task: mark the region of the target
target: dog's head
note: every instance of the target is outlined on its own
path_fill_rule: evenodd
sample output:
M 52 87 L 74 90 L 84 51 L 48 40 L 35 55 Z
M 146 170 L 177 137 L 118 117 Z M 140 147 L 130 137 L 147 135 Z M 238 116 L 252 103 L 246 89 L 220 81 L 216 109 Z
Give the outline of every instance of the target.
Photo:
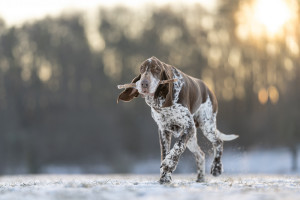
M 159 60 L 155 57 L 151 57 L 143 62 L 140 67 L 140 74 L 133 79 L 131 83 L 136 83 L 136 88 L 127 88 L 119 95 L 118 100 L 129 101 L 136 97 L 140 94 L 143 96 L 154 96 L 154 98 L 159 98 L 157 97 L 162 96 L 166 99 L 163 107 L 167 107 L 172 105 L 173 95 L 173 83 L 170 83 L 161 85 L 158 83 L 162 80 L 167 80 L 173 78 L 171 66 L 169 66 Z

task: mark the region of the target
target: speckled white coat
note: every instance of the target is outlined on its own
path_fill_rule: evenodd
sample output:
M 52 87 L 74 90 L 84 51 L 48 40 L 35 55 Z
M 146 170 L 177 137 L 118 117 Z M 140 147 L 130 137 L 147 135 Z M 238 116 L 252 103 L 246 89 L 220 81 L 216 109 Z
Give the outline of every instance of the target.
M 171 182 L 171 173 L 175 170 L 181 155 L 187 147 L 194 155 L 196 159 L 198 176 L 197 181 L 204 182 L 205 164 L 205 155 L 201 150 L 197 142 L 196 129 L 194 120 L 198 122 L 203 133 L 213 144 L 214 150 L 214 160 L 212 165 L 211 172 L 215 177 L 222 173 L 222 168 L 221 159 L 223 148 L 223 140 L 231 140 L 236 138 L 237 136 L 230 135 L 225 135 L 218 131 L 216 125 L 216 112 L 213 112 L 213 107 L 211 99 L 207 96 L 206 101 L 201 104 L 195 113 L 191 113 L 188 108 L 179 103 L 178 102 L 181 89 L 184 84 L 184 80 L 179 71 L 173 68 L 173 78 L 179 80 L 173 83 L 173 105 L 168 107 L 163 107 L 165 100 L 163 97 L 158 97 L 158 100 L 155 100 L 153 95 L 147 95 L 145 98 L 146 103 L 151 107 L 151 113 L 153 118 L 158 125 L 161 143 L 162 153 L 161 174 L 160 183 Z M 166 134 L 172 134 L 175 138 L 179 138 L 171 150 L 169 149 L 171 142 L 169 137 L 166 137 Z M 150 85 L 151 91 L 158 86 L 158 80 L 151 76 L 152 85 Z
M 166 149 L 166 157 L 163 159 L 161 169 L 161 182 L 167 182 L 171 181 L 171 173 L 175 170 L 180 156 L 184 151 L 186 147 L 188 139 L 182 142 L 183 136 L 190 137 L 196 138 L 196 129 L 192 113 L 190 113 L 189 109 L 178 103 L 179 94 L 184 83 L 183 79 L 179 72 L 175 69 L 173 69 L 174 78 L 178 79 L 178 81 L 174 82 L 173 105 L 169 107 L 162 107 L 164 100 L 162 97 L 159 97 L 158 101 L 155 101 L 153 96 L 146 96 L 146 102 L 151 108 L 152 117 L 156 122 L 161 133 L 167 132 L 172 134 L 176 138 L 182 137 L 180 141 L 175 143 L 173 148 L 169 152 L 169 149 Z M 189 142 L 188 146 L 191 150 L 199 155 L 198 149 L 194 150 L 193 148 L 200 147 L 193 142 Z M 167 141 L 165 137 L 163 136 L 161 137 L 163 145 L 168 146 L 170 145 L 170 141 Z M 204 161 L 200 161 L 202 169 L 204 166 Z M 200 172 L 201 170 L 201 178 L 204 171 L 203 169 L 197 171 Z M 199 156 L 202 158 L 205 156 Z
M 157 124 L 160 130 L 166 130 L 172 133 L 174 137 L 178 138 L 183 132 L 186 128 L 191 128 L 189 127 L 194 126 L 194 123 L 192 115 L 189 110 L 185 107 L 178 103 L 179 95 L 181 89 L 184 83 L 182 76 L 178 73 L 176 69 L 173 69 L 174 78 L 178 79 L 178 81 L 173 83 L 174 85 L 174 92 L 173 105 L 169 107 L 162 107 L 164 100 L 163 98 L 159 98 L 158 104 L 157 101 L 155 101 L 153 96 L 147 96 L 146 98 L 146 102 L 151 108 L 151 113 L 153 118 Z

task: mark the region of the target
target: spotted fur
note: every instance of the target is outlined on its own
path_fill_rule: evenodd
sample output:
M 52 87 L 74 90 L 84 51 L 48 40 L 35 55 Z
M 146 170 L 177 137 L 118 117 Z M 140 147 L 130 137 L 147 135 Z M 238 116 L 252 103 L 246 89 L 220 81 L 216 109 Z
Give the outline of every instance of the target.
M 133 89 L 124 91 L 119 97 L 122 100 L 133 99 L 137 94 L 136 92 L 143 94 L 146 102 L 151 108 L 151 114 L 158 126 L 159 137 L 160 141 L 161 152 L 160 183 L 168 183 L 172 181 L 171 175 L 177 167 L 180 157 L 187 147 L 194 155 L 197 166 L 197 182 L 203 182 L 205 173 L 205 155 L 202 151 L 197 142 L 197 132 L 196 127 L 200 127 L 203 133 L 213 145 L 214 153 L 214 158 L 211 169 L 211 175 L 218 176 L 223 172 L 221 160 L 223 149 L 223 141 L 228 141 L 238 137 L 234 135 L 226 135 L 221 133 L 216 126 L 217 104 L 216 98 L 213 94 L 201 80 L 189 76 L 174 67 L 167 65 L 153 57 L 146 60 L 141 66 L 143 74 L 133 80 L 137 85 L 136 91 Z M 158 90 L 165 91 L 167 86 L 158 86 L 159 79 L 157 74 L 153 75 L 149 72 L 157 67 L 161 68 L 161 78 L 165 78 L 165 76 L 179 80 L 168 85 L 168 95 Z M 145 79 L 149 80 L 149 88 L 143 89 L 140 83 Z M 171 150 L 171 138 L 172 136 L 178 139 L 175 143 Z M 159 95 L 154 95 L 154 90 Z M 127 95 L 135 95 L 133 98 Z M 142 92 L 147 90 L 147 94 Z
M 158 125 L 161 142 L 162 157 L 161 170 L 161 175 L 160 182 L 163 183 L 170 182 L 172 173 L 176 168 L 180 157 L 187 147 L 193 152 L 197 161 L 198 171 L 198 181 L 202 181 L 204 177 L 204 154 L 201 150 L 197 143 L 196 129 L 193 116 L 188 109 L 188 108 L 178 103 L 179 98 L 179 94 L 184 83 L 183 79 L 179 72 L 175 69 L 173 69 L 174 78 L 178 78 L 178 81 L 174 83 L 173 89 L 174 91 L 174 96 L 173 105 L 169 107 L 162 107 L 164 100 L 162 97 L 159 101 L 155 101 L 153 96 L 146 96 L 146 102 L 151 108 L 152 117 Z M 167 139 L 168 135 L 172 135 L 174 137 L 179 139 L 174 145 L 170 151 L 170 138 Z

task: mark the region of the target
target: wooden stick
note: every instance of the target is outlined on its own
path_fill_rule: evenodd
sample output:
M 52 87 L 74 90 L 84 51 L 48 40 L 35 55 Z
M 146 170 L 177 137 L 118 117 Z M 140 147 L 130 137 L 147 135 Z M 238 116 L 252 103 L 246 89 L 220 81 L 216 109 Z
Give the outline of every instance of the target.
M 176 79 L 172 79 L 164 80 L 160 81 L 159 84 L 164 84 L 176 82 L 179 80 L 175 78 Z
M 136 87 L 136 83 L 131 83 L 127 84 L 121 85 L 116 86 L 119 88 L 117 89 L 122 89 L 125 88 L 123 89 L 130 88 L 135 88 Z
M 133 88 L 136 88 L 136 83 L 128 83 L 130 84 L 119 85 L 117 86 L 119 90 L 120 89 Z M 172 83 L 178 81 L 178 79 L 170 79 L 166 80 L 163 80 L 159 82 L 159 84 L 163 84 Z

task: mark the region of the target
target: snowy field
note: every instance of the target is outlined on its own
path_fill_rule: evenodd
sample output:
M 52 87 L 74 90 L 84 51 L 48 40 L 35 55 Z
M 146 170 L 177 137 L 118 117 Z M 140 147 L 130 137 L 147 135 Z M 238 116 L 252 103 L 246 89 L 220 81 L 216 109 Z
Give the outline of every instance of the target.
M 290 151 L 286 148 L 278 148 L 276 149 L 267 150 L 265 149 L 256 149 L 248 151 L 233 150 L 229 150 L 225 149 L 223 154 L 222 161 L 225 173 L 230 174 L 291 174 L 300 173 L 300 167 L 298 167 L 298 170 L 293 172 L 291 171 L 292 165 L 292 157 Z M 130 169 L 129 173 L 138 174 L 147 174 L 149 173 L 154 174 L 159 173 L 160 159 L 158 156 L 157 159 L 152 159 L 137 161 Z M 190 152 L 186 152 L 185 156 L 182 156 L 176 169 L 175 173 L 192 173 L 196 172 L 196 166 L 195 161 L 193 156 Z M 212 163 L 213 159 L 212 153 L 210 154 L 206 152 L 206 173 L 208 173 Z M 297 165 L 300 166 L 300 148 L 299 146 L 298 151 Z M 108 171 L 103 171 L 110 174 L 114 172 Z M 51 173 L 51 171 L 45 171 L 45 173 Z
M 239 149 L 233 150 L 228 150 L 225 146 L 225 150 L 222 159 L 225 174 L 296 174 L 300 174 L 300 167 L 298 167 L 297 171 L 291 171 L 292 167 L 292 159 L 291 152 L 286 148 L 280 148 L 267 150 L 265 149 L 256 149 L 247 151 L 243 151 Z M 120 173 L 120 168 L 122 168 L 122 173 L 137 174 L 153 174 L 155 175 L 159 173 L 160 161 L 160 155 L 159 155 L 142 159 L 132 158 L 124 156 L 124 159 L 119 161 L 118 164 L 119 168 L 104 162 L 96 164 L 82 165 L 84 166 L 76 165 L 59 165 L 55 164 L 43 166 L 42 165 L 40 173 L 47 174 L 111 174 Z M 177 167 L 175 173 L 186 174 L 196 173 L 196 164 L 193 155 L 187 150 L 181 158 Z M 20 165 L 19 168 L 14 169 L 11 167 L 5 170 L 4 169 L 4 174 L 27 174 L 28 170 Z M 213 157 L 211 152 L 206 152 L 206 173 L 209 173 Z M 297 165 L 300 166 L 300 145 L 298 151 Z
M 216 199 L 241 200 L 265 200 L 300 199 L 300 177 L 295 175 L 229 175 L 221 176 L 216 178 L 208 175 L 205 183 L 198 183 L 194 182 L 196 175 L 177 175 L 173 176 L 173 183 L 168 185 L 160 185 L 157 181 L 159 175 L 41 175 L 33 176 L 29 175 L 27 176 L 2 176 L 0 179 L 0 200 L 55 200 L 68 200 L 87 199 L 91 200 L 120 199 L 124 200 L 128 199 L 132 200 L 139 199 L 147 200 L 148 199 L 162 200 L 169 199 L 182 199 L 186 200 L 199 199 L 207 199 L 212 200 Z

